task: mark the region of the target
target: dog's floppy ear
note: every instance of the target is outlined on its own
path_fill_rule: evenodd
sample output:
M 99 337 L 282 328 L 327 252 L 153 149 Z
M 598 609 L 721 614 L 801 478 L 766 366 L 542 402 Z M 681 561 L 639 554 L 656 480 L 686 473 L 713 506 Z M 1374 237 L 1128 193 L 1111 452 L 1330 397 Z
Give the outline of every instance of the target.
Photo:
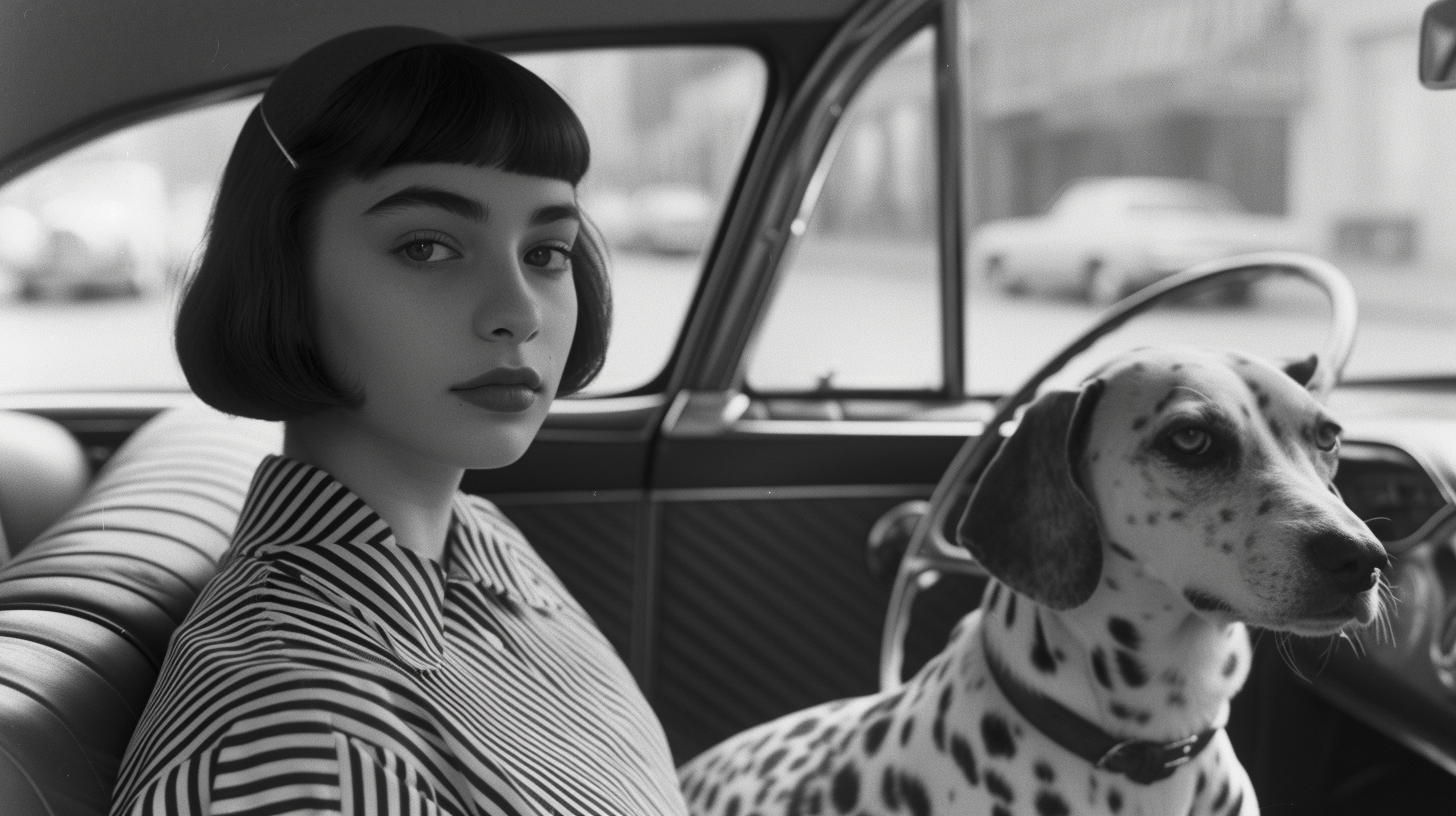
M 1319 364 L 1318 355 L 1312 354 L 1307 358 L 1286 363 L 1283 367 L 1283 371 L 1302 387 L 1310 387 L 1310 383 Z
M 1101 379 L 1093 379 L 1078 392 L 1058 391 L 1043 394 L 1026 410 L 1015 432 L 1006 440 L 981 477 L 957 530 L 957 540 L 995 577 L 1039 603 L 1062 611 L 1086 602 L 1101 577 L 1102 556 L 1098 518 L 1095 509 L 1079 484 L 1078 469 L 1090 418 L 1104 386 Z

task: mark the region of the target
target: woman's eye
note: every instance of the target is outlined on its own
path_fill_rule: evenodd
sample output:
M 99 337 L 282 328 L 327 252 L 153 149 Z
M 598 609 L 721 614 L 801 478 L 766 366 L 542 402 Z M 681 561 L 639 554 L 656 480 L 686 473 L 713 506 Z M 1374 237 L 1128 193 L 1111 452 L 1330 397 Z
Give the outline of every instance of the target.
M 1179 453 L 1191 455 L 1200 455 L 1207 452 L 1212 447 L 1212 438 L 1208 432 L 1197 427 L 1187 427 L 1174 432 L 1168 438 L 1170 446 Z
M 542 246 L 532 248 L 525 253 L 524 262 L 531 266 L 549 271 L 565 271 L 571 269 L 571 262 L 569 250 L 563 247 L 555 246 Z
M 1332 451 L 1338 446 L 1340 439 L 1341 427 L 1331 422 L 1322 422 L 1315 429 L 1315 443 L 1318 448 L 1325 451 Z
M 409 261 L 417 263 L 428 263 L 454 259 L 460 257 L 456 252 L 441 242 L 429 239 L 417 239 L 409 242 L 400 247 L 397 252 Z

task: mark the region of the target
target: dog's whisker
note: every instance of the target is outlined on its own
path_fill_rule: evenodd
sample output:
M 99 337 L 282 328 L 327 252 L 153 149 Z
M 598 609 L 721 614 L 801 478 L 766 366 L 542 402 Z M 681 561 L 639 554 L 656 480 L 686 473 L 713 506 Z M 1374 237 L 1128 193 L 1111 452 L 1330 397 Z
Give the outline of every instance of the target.
M 1362 522 L 1367 524 L 1373 521 L 1391 521 L 1390 517 L 1382 517 L 1378 516 L 1365 519 L 1361 519 Z

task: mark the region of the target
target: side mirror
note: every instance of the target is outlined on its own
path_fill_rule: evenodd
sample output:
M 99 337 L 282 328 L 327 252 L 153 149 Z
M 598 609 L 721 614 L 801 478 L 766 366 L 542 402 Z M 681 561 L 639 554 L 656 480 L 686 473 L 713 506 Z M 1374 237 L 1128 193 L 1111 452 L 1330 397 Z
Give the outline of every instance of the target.
M 1419 62 L 1420 80 L 1425 87 L 1432 89 L 1456 89 L 1456 0 L 1440 0 L 1427 7 L 1422 20 Z

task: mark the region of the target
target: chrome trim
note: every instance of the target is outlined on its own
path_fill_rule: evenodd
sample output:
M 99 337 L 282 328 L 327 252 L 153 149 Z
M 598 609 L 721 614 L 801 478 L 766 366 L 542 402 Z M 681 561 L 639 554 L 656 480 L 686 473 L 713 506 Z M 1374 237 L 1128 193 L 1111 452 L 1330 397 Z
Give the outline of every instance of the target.
M 729 432 L 733 435 L 770 436 L 918 436 L 963 437 L 979 436 L 985 429 L 985 423 L 980 421 L 884 420 L 801 420 L 743 419 L 734 424 Z
M 662 434 L 669 438 L 700 438 L 725 435 L 747 411 L 751 402 L 748 396 L 739 391 L 683 391 L 677 394 L 663 419 Z
M 935 486 L 930 484 L 905 484 L 901 485 L 820 485 L 741 487 L 680 488 L 656 489 L 649 492 L 649 499 L 655 502 L 750 501 L 755 500 L 791 500 L 853 498 L 914 498 L 928 496 Z

